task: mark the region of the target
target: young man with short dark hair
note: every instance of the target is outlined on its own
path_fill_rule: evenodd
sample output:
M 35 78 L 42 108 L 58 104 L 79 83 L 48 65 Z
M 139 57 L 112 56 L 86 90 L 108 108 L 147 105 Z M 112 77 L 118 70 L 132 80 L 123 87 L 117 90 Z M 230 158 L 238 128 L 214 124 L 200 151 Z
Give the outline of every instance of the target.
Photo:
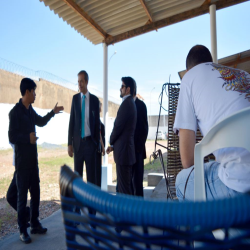
M 16 174 L 17 196 L 17 204 L 18 222 L 20 233 L 20 240 L 26 243 L 30 243 L 31 239 L 27 232 L 26 213 L 27 194 L 29 189 L 31 195 L 30 208 L 31 217 L 30 219 L 31 227 L 30 234 L 43 234 L 48 230 L 42 226 L 38 219 L 39 215 L 40 191 L 37 146 L 36 142 L 38 138 L 36 135 L 35 125 L 42 127 L 45 126 L 50 119 L 56 114 L 63 110 L 63 107 L 60 107 L 56 104 L 53 110 L 43 117 L 39 116 L 32 107 L 31 103 L 34 103 L 36 96 L 35 89 L 36 91 L 36 85 L 34 81 L 28 78 L 23 78 L 20 85 L 20 90 L 22 97 L 10 112 L 9 135 L 9 141 L 15 145 L 15 168 Z
M 204 137 L 210 129 L 217 123 L 228 116 L 240 110 L 250 106 L 250 98 L 249 94 L 250 84 L 250 75 L 245 71 L 218 64 L 212 63 L 212 57 L 208 49 L 202 45 L 196 45 L 189 51 L 186 62 L 187 72 L 182 80 L 177 109 L 174 126 L 174 130 L 179 131 L 180 151 L 182 164 L 184 169 L 178 174 L 176 181 L 177 198 L 182 201 L 185 188 L 186 190 L 185 196 L 187 200 L 194 200 L 194 171 L 192 172 L 194 161 L 195 135 L 197 130 L 198 125 Z M 216 199 L 227 196 L 232 196 L 249 191 L 250 187 L 250 152 L 241 148 L 223 148 L 212 153 L 216 156 L 216 161 L 204 164 L 206 192 L 207 199 Z

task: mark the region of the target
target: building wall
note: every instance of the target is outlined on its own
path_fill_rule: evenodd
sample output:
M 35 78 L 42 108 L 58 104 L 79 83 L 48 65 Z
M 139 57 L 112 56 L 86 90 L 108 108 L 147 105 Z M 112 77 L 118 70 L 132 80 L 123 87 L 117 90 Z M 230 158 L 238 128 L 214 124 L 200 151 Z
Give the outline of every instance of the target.
M 58 101 L 59 106 L 63 105 L 65 113 L 70 113 L 72 98 L 73 95 L 77 93 L 77 92 L 59 85 L 55 84 L 43 79 L 39 79 L 39 81 L 35 81 L 37 85 L 36 94 L 36 100 L 33 106 L 43 109 L 52 109 Z M 19 101 L 21 97 L 20 88 L 20 82 L 25 77 L 6 71 L 0 69 L 0 103 L 6 103 L 13 104 Z M 119 106 L 118 104 L 109 101 L 108 105 L 109 117 L 116 117 Z M 101 102 L 102 102 L 102 98 L 99 98 Z
M 151 115 L 153 116 L 148 116 L 148 120 L 149 128 L 148 135 L 147 139 L 154 140 L 156 136 L 156 134 L 158 123 L 158 115 Z M 168 133 L 168 115 L 161 115 L 160 118 L 159 127 L 158 131 L 161 131 L 165 133 Z

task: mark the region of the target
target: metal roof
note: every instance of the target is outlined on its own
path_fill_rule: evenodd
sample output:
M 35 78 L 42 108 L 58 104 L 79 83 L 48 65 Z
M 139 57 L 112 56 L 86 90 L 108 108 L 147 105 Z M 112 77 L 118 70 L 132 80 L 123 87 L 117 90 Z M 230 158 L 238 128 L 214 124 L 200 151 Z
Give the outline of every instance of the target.
M 182 21 L 204 14 L 209 13 L 209 5 L 213 3 L 216 4 L 216 8 L 217 10 L 247 1 L 248 0 L 39 0 L 51 9 L 56 14 L 70 25 L 78 32 L 94 44 L 98 44 L 104 42 L 108 45 L 151 31 Z
M 231 67 L 240 69 L 245 71 L 249 73 L 250 75 L 250 50 L 248 50 L 243 52 L 242 52 L 219 59 L 218 62 L 220 64 Z M 184 76 L 186 72 L 186 70 L 184 70 L 179 72 L 178 73 L 181 80 Z

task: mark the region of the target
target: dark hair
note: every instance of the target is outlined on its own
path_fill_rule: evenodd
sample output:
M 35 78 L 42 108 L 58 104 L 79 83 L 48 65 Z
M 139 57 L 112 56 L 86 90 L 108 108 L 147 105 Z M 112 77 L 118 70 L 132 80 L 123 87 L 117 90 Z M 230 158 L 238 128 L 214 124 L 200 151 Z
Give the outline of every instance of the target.
M 121 79 L 124 83 L 126 86 L 126 87 L 130 87 L 130 93 L 133 97 L 135 85 L 136 84 L 134 79 L 131 77 L 122 77 Z
M 134 82 L 134 93 L 133 91 L 134 94 L 132 95 L 136 96 L 137 92 L 137 85 L 134 79 L 133 78 Z
M 79 77 L 80 74 L 84 74 L 84 78 L 87 83 L 89 81 L 89 77 L 87 72 L 85 70 L 81 70 L 78 74 Z
M 20 87 L 20 91 L 22 96 L 24 96 L 26 92 L 26 90 L 29 90 L 29 93 L 32 89 L 35 90 L 37 86 L 35 82 L 32 79 L 28 78 L 24 78 L 21 80 Z
M 188 70 L 199 64 L 207 62 L 211 62 L 213 61 L 212 56 L 209 50 L 205 46 L 201 45 L 197 45 L 193 47 L 192 47 L 187 56 L 186 63 L 186 69 Z

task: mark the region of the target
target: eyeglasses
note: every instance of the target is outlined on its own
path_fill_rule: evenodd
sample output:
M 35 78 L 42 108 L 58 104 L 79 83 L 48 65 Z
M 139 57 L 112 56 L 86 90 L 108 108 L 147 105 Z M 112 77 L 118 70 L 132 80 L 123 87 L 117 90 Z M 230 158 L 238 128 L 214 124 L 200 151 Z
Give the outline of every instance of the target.
M 126 89 L 126 85 L 123 85 L 122 83 L 121 88 L 122 90 L 125 86 Z

